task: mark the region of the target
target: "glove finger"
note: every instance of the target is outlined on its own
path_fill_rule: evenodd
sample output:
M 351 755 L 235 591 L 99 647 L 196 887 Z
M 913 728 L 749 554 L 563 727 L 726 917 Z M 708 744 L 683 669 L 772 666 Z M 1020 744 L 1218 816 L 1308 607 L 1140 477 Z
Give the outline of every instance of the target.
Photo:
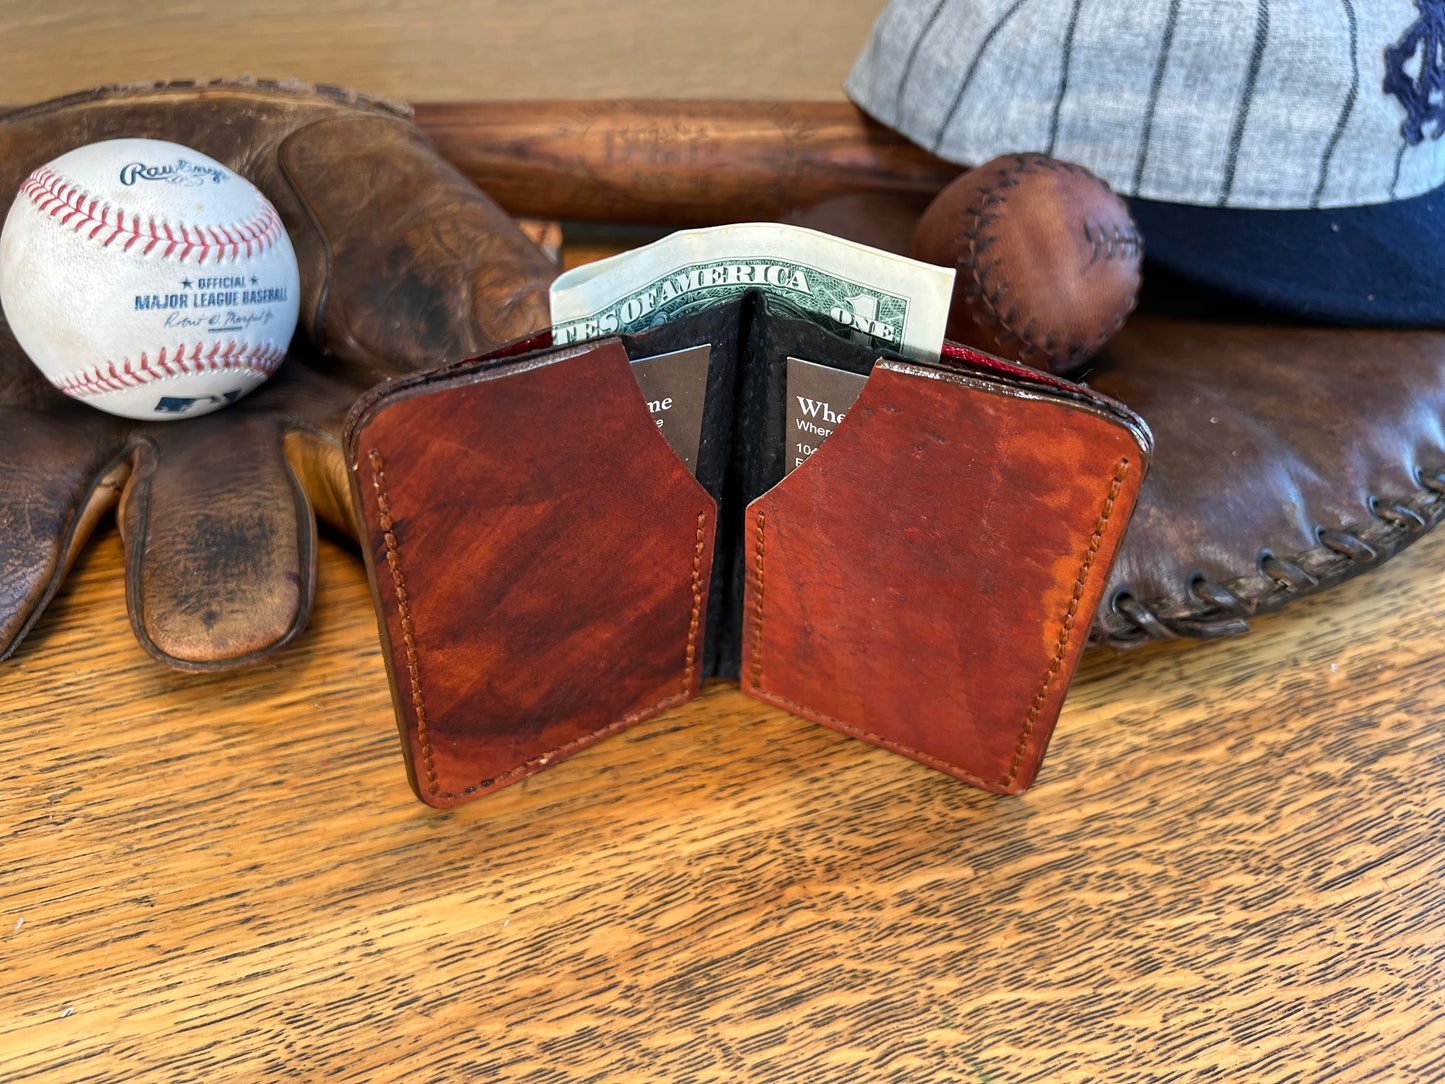
M 318 430 L 298 429 L 287 433 L 283 442 L 284 452 L 294 474 L 301 482 L 317 519 L 357 542 L 361 537 L 350 496 L 349 483 L 341 443 L 334 434 Z
M 281 449 L 280 421 L 262 414 L 226 413 L 152 429 L 133 455 L 134 474 L 121 499 L 120 524 L 126 549 L 127 596 L 134 633 L 145 649 L 161 662 L 182 670 L 222 670 L 251 663 L 286 644 L 305 627 L 314 593 L 316 529 L 310 506 Z
M 293 342 L 279 374 L 228 412 L 262 414 L 277 418 L 284 432 L 283 449 L 292 473 L 308 497 L 314 515 L 326 525 L 354 539 L 360 538 L 352 511 L 349 484 L 340 435 L 349 409 L 366 385 L 347 382 L 334 373 L 326 372 L 327 364 L 299 335 Z
M 288 418 L 282 447 L 293 474 L 307 494 L 314 514 L 321 522 L 357 541 L 360 537 L 351 502 L 350 485 L 340 436 L 349 408 L 366 385 L 349 383 L 326 370 L 328 363 L 298 336 L 279 375 L 241 405 L 242 410 L 267 412 Z
M 298 231 L 295 240 L 303 265 L 325 266 L 327 290 L 302 317 L 314 342 L 368 384 L 392 374 L 474 356 L 549 326 L 548 288 L 558 270 L 506 213 L 438 155 L 427 139 L 411 125 L 387 117 L 357 115 L 318 121 L 288 136 L 279 153 L 280 162 L 293 200 L 303 207 L 313 229 Z
M 8 657 L 43 612 L 100 518 L 113 506 L 130 467 L 120 456 L 121 444 L 103 425 L 77 423 L 74 417 L 59 418 L 20 407 L 0 407 L 0 524 L 0 660 Z

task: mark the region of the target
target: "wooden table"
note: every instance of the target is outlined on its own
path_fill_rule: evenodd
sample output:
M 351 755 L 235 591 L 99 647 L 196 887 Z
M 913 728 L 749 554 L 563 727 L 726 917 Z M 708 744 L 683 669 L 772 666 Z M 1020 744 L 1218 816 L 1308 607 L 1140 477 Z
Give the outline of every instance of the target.
M 997 798 L 744 697 L 730 683 L 501 793 L 447 814 L 421 806 L 407 788 L 360 558 L 337 542 L 323 543 L 318 607 L 307 634 L 267 664 L 229 675 L 188 676 L 159 668 L 132 641 L 124 613 L 119 540 L 107 526 L 0 681 L 0 1081 L 341 1080 L 596 1082 L 1433 1081 L 1445 1078 L 1445 693 L 1445 531 L 1364 578 L 1259 622 L 1253 635 L 1213 645 L 1177 644 L 1085 659 L 1037 787 L 1022 798 Z M 26 101 L 112 79 L 291 73 L 413 98 L 676 96 L 832 98 L 882 0 L 838 0 L 819 21 L 818 5 L 774 0 L 611 4 L 321 0 L 309 4 L 117 6 L 86 0 L 64 8 L 11 4 L 0 16 L 11 63 L 0 74 L 0 102 Z
M 0 668 L 0 1081 L 334 1080 L 379 1081 L 1431 1081 L 1445 1078 L 1445 690 L 1445 533 L 1438 532 L 1378 571 L 1265 620 L 1246 638 L 1089 656 L 1073 688 L 1040 781 L 1027 796 L 1001 799 L 747 698 L 730 683 L 504 791 L 447 814 L 420 805 L 406 786 L 361 560 L 337 542 L 323 544 L 318 607 L 308 633 L 272 661 L 245 672 L 197 677 L 162 670 L 133 643 L 125 617 L 118 536 L 107 527 L 17 656 Z

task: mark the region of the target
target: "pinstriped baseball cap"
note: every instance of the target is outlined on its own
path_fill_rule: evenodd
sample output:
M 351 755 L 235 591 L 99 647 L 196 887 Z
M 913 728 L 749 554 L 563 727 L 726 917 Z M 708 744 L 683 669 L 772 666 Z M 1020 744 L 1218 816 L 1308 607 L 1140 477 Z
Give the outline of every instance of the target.
M 970 167 L 1009 152 L 1037 151 L 1084 165 L 1132 200 L 1150 257 L 1215 286 L 1298 314 L 1353 323 L 1445 323 L 1445 194 L 1445 63 L 1445 0 L 894 0 L 881 14 L 844 87 L 862 109 L 942 157 Z

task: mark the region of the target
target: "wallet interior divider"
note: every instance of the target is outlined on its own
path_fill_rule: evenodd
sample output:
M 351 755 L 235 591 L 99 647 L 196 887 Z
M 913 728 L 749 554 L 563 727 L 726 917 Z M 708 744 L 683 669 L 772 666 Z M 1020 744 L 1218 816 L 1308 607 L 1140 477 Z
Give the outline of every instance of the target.
M 1126 409 L 1083 388 L 955 347 L 936 365 L 904 360 L 840 338 L 808 322 L 772 315 L 759 294 L 636 335 L 462 363 L 375 388 L 355 406 L 346 430 L 353 485 L 411 784 L 424 802 L 447 807 L 505 785 L 696 694 L 706 676 L 734 677 L 753 695 L 996 792 L 1021 792 L 1036 773 L 1148 461 L 1148 429 Z M 629 362 L 703 344 L 712 348 L 695 477 L 659 433 Z M 786 477 L 786 359 L 791 356 L 869 376 L 857 401 L 814 455 Z

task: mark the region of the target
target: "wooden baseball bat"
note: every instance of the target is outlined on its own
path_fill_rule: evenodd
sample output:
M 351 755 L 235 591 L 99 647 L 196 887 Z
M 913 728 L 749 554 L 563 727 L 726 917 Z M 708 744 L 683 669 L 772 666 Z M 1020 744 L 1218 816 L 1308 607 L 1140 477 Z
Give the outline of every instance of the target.
M 937 158 L 868 117 L 850 103 L 628 100 L 417 103 L 415 117 L 443 154 L 512 214 L 526 217 L 668 226 L 694 226 L 745 220 L 775 220 L 834 197 L 861 193 L 897 194 L 926 200 L 961 172 L 960 167 Z

